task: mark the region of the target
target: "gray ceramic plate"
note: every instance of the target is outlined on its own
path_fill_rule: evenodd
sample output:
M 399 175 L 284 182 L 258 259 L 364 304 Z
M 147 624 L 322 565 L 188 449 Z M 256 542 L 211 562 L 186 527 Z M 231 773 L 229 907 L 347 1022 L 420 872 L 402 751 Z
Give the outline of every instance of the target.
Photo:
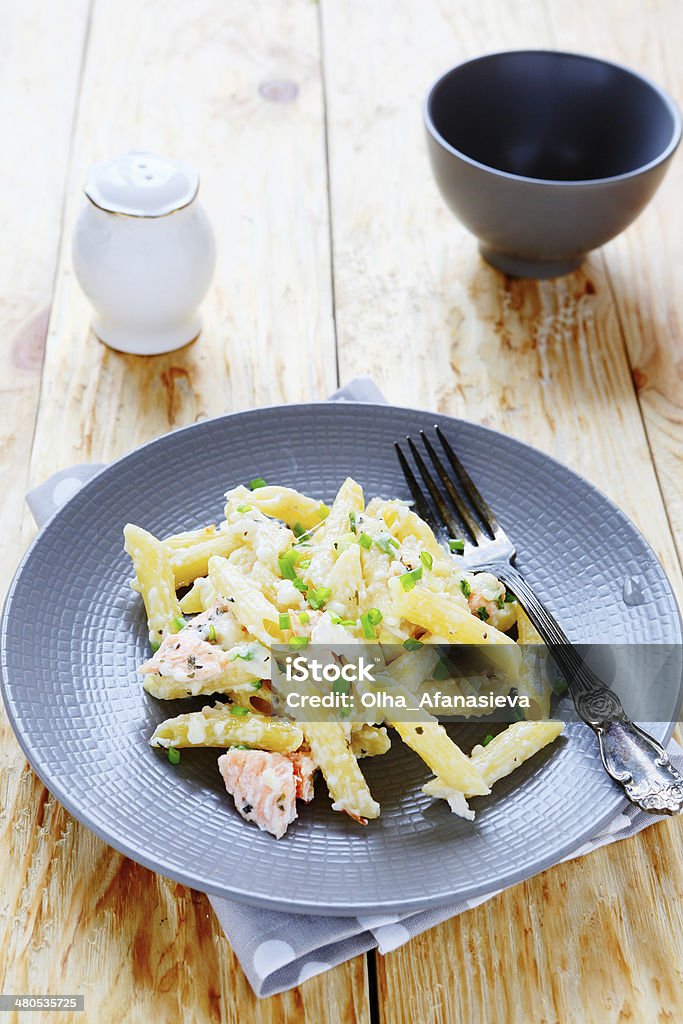
M 193 425 L 154 441 L 101 472 L 50 521 L 28 552 L 12 585 L 2 621 L 2 675 L 5 701 L 14 728 L 31 765 L 55 796 L 83 823 L 117 849 L 158 872 L 199 889 L 276 909 L 337 914 L 404 911 L 472 897 L 530 876 L 577 848 L 623 806 L 623 798 L 600 768 L 593 734 L 580 724 L 569 725 L 566 738 L 497 785 L 491 797 L 475 800 L 476 822 L 465 822 L 419 792 L 429 773 L 414 754 L 396 741 L 389 755 L 361 762 L 372 790 L 382 806 L 382 817 L 365 828 L 332 811 L 323 784 L 283 840 L 277 841 L 241 820 L 222 786 L 213 751 L 188 751 L 177 768 L 146 742 L 156 723 L 188 702 L 164 704 L 144 694 L 135 668 L 148 653 L 141 600 L 128 586 L 130 567 L 122 546 L 122 526 L 131 520 L 160 535 L 214 521 L 221 515 L 224 489 L 259 475 L 329 500 L 345 474 L 359 479 L 368 495 L 408 496 L 391 442 L 437 420 L 452 440 L 519 549 L 518 563 L 575 641 L 680 643 L 680 623 L 672 591 L 651 550 L 630 522 L 596 489 L 541 453 L 482 427 L 417 411 L 353 403 L 304 405 L 247 412 Z M 623 579 L 636 574 L 644 581 L 645 603 L 634 607 L 620 601 Z M 458 737 L 467 749 L 481 736 L 481 727 L 461 727 Z M 660 723 L 652 729 L 662 740 L 672 728 Z

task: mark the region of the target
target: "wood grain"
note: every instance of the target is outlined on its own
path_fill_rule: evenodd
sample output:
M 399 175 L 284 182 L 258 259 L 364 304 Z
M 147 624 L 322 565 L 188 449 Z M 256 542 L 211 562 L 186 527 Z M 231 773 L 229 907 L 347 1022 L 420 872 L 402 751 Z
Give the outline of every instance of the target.
M 571 464 L 606 490 L 644 530 L 681 594 L 667 511 L 680 538 L 683 521 L 680 482 L 681 395 L 680 174 L 676 162 L 656 201 L 631 229 L 569 278 L 539 284 L 510 281 L 478 261 L 475 243 L 446 211 L 429 177 L 419 106 L 431 78 L 462 57 L 495 48 L 554 45 L 595 51 L 632 63 L 680 93 L 681 26 L 676 0 L 628 0 L 562 5 L 551 0 L 426 0 L 322 0 L 320 10 L 306 0 L 196 0 L 195 4 L 94 0 L 90 35 L 86 0 L 63 6 L 1 3 L 0 178 L 16 201 L 3 206 L 3 327 L 14 344 L 1 347 L 0 479 L 3 489 L 2 571 L 6 577 L 18 558 L 20 517 L 39 386 L 75 100 L 81 90 L 66 193 L 66 231 L 59 261 L 30 473 L 33 483 L 75 460 L 107 460 L 172 427 L 231 409 L 321 396 L 336 385 L 319 19 L 323 30 L 334 247 L 333 256 L 342 378 L 370 371 L 392 400 L 463 415 L 526 439 Z M 369 1022 L 368 981 L 363 957 L 265 1003 L 256 1001 L 203 896 L 168 882 L 121 857 L 72 820 L 48 795 L 24 762 L 3 718 L 0 722 L 0 920 L 0 987 L 6 991 L 84 991 L 92 1021 Z M 378 962 L 379 1018 L 392 1024 L 674 1021 L 683 1014 L 680 823 L 670 822 L 628 841 L 555 869 L 432 931 Z M 134 146 L 154 148 L 192 160 L 203 170 L 202 196 L 219 236 L 219 263 L 200 342 L 169 356 L 146 360 L 113 354 L 88 333 L 88 309 L 72 277 L 68 240 L 88 164 Z M 87 37 L 87 62 L 80 87 L 81 52 Z M 34 532 L 26 516 L 21 544 Z
M 61 231 L 64 187 L 89 9 L 88 0 L 75 0 L 64 13 L 35 0 L 19 4 L 6 0 L 0 3 L 0 124 L 2 139 L 0 150 L 0 181 L 3 197 L 0 213 L 2 293 L 0 300 L 0 323 L 3 331 L 0 352 L 0 488 L 4 528 L 0 533 L 0 593 L 4 593 L 18 558 L 18 527 L 22 514 L 51 298 Z M 53 43 L 58 34 L 61 43 L 58 50 Z
M 683 207 L 679 199 L 683 186 L 683 162 L 679 154 L 672 163 L 656 199 L 634 225 L 603 249 L 611 290 L 632 371 L 647 434 L 678 549 L 679 558 L 683 556 L 683 452 L 680 435 L 683 418 Z M 680 104 L 683 99 L 683 75 L 680 62 L 683 28 L 680 4 L 673 0 L 627 0 L 620 2 L 609 0 L 602 5 L 599 18 L 587 2 L 568 9 L 565 5 L 548 3 L 555 36 L 568 48 L 579 48 L 628 64 L 666 88 Z
M 636 264 L 625 259 L 612 271 L 612 251 L 592 255 L 578 273 L 552 282 L 521 282 L 507 278 L 480 262 L 474 241 L 448 213 L 432 181 L 422 136 L 420 102 L 431 80 L 447 66 L 476 53 L 510 47 L 566 45 L 550 13 L 573 25 L 576 48 L 584 50 L 589 21 L 596 40 L 608 36 L 618 5 L 500 4 L 422 3 L 419 16 L 410 0 L 372 4 L 323 2 L 323 43 L 329 138 L 334 277 L 341 377 L 369 369 L 392 401 L 438 409 L 493 426 L 548 451 L 598 484 L 630 515 L 652 543 L 680 596 L 680 571 L 649 445 L 666 472 L 675 477 L 674 456 L 680 453 L 680 395 L 667 397 L 666 410 L 642 393 L 646 434 L 624 341 L 633 355 L 666 288 L 665 311 L 678 301 L 669 277 L 653 288 L 657 260 L 638 288 L 630 287 Z M 381 1019 L 389 1024 L 563 1022 L 657 1021 L 678 1019 L 683 1012 L 683 942 L 681 821 L 659 824 L 632 840 L 552 870 L 431 931 L 377 962 Z M 673 5 L 633 5 L 619 16 L 620 30 L 633 44 L 665 32 Z M 659 240 L 631 237 L 640 260 L 656 246 L 662 263 L 673 262 L 678 245 L 667 226 L 666 194 L 654 202 L 650 217 L 659 216 Z M 654 387 L 670 388 L 673 341 L 667 347 L 649 333 L 649 366 L 663 362 Z M 354 62 L 343 58 L 353 48 Z
M 48 333 L 42 391 L 31 464 L 31 481 L 40 482 L 56 469 L 83 460 L 106 461 L 171 428 L 240 407 L 321 397 L 336 386 L 336 374 L 329 260 L 329 231 L 317 9 L 306 0 L 285 3 L 200 1 L 191 5 L 95 0 L 66 195 L 65 230 Z M 88 1020 L 219 1022 L 368 1022 L 368 1007 L 364 957 L 322 975 L 283 997 L 260 1003 L 253 995 L 204 897 L 156 876 L 120 856 L 69 817 L 49 796 L 18 754 L 15 743 L 6 736 L 7 768 L 2 779 L 3 837 L 0 858 L 5 922 L 0 946 L 4 991 L 85 992 Z M 88 164 L 139 145 L 190 160 L 204 172 L 201 195 L 217 233 L 219 260 L 214 284 L 205 307 L 205 328 L 198 342 L 169 356 L 150 359 L 121 356 L 106 349 L 88 332 L 89 311 L 72 275 L 69 249 L 71 226 L 81 201 L 81 186 Z M 54 24 L 45 46 L 57 44 L 61 30 Z M 24 522 L 24 542 L 34 531 L 27 516 Z

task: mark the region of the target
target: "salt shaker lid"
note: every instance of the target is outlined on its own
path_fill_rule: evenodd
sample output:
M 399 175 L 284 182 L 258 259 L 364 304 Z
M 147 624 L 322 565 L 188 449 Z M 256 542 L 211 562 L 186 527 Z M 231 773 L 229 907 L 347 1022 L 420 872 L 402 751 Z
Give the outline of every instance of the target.
M 151 152 L 141 151 L 132 151 L 112 160 L 92 166 L 86 179 L 85 194 L 97 206 L 105 211 L 139 217 L 161 217 L 181 209 L 193 201 L 199 188 L 199 175 L 192 167 L 183 162 L 170 159 Z

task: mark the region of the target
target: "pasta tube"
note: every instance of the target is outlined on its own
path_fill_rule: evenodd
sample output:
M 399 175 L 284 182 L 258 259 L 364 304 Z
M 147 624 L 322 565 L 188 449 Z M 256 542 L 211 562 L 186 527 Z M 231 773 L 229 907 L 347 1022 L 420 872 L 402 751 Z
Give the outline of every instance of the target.
M 478 768 L 489 787 L 501 778 L 509 774 L 541 749 L 555 740 L 564 731 L 564 722 L 556 720 L 547 721 L 520 721 L 512 723 L 485 746 L 475 746 L 470 755 L 470 761 Z M 466 795 L 473 795 L 471 791 L 465 790 Z
M 199 712 L 183 714 L 163 722 L 156 728 L 149 743 L 155 747 L 227 747 L 237 744 L 284 753 L 292 752 L 301 746 L 303 735 L 299 727 L 287 721 L 254 713 L 239 705 L 218 705 L 206 707 Z
M 250 633 L 266 645 L 272 644 L 274 637 L 281 635 L 278 625 L 279 619 L 279 611 L 242 572 L 231 565 L 226 559 L 214 556 L 209 561 L 209 577 L 217 593 L 232 602 L 232 611 L 236 618 Z M 267 627 L 268 623 L 275 632 L 271 634 Z
M 325 518 L 329 510 L 323 502 L 309 497 L 291 488 L 280 486 L 267 486 L 249 492 L 246 488 L 236 488 L 226 493 L 226 517 L 233 509 L 236 499 L 247 502 L 265 515 L 283 521 L 289 528 L 302 527 L 307 531 L 320 524 Z
M 214 537 L 172 550 L 171 563 L 175 580 L 176 589 L 193 583 L 198 577 L 207 576 L 209 560 L 213 556 L 228 556 L 241 545 L 241 535 L 239 531 L 233 528 L 218 530 Z
M 316 763 L 320 768 L 333 800 L 333 810 L 345 812 L 356 819 L 364 820 L 378 817 L 380 812 L 379 804 L 373 799 L 341 723 L 317 721 L 302 723 L 304 735 Z
M 166 634 L 172 630 L 174 622 L 181 614 L 180 607 L 176 594 L 173 572 L 167 550 L 162 542 L 140 527 L 128 523 L 124 529 L 125 550 L 132 560 L 139 591 L 143 598 L 147 614 L 150 643 L 157 646 Z
M 357 758 L 380 755 L 385 753 L 391 748 L 391 741 L 388 735 L 386 728 L 373 726 L 366 723 L 351 725 L 351 750 Z

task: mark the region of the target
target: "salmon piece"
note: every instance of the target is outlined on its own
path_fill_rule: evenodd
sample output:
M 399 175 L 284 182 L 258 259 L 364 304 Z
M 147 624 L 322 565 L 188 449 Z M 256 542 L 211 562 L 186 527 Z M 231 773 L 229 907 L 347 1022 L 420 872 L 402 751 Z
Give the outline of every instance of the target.
M 229 660 L 228 654 L 218 647 L 204 640 L 191 628 L 187 627 L 176 634 L 170 634 L 165 637 L 158 651 L 137 670 L 142 674 L 159 674 L 180 683 L 206 681 L 217 678 L 224 672 Z
M 218 758 L 218 765 L 228 792 L 233 796 L 237 810 L 245 820 L 256 824 L 261 830 L 269 832 L 279 839 L 284 835 L 290 823 L 296 819 L 296 794 L 297 786 L 293 761 L 279 753 L 256 750 L 245 750 L 233 748 Z
M 293 764 L 296 789 L 296 797 L 306 802 L 311 802 L 314 796 L 314 778 L 318 767 L 309 751 L 297 751 L 286 756 Z

